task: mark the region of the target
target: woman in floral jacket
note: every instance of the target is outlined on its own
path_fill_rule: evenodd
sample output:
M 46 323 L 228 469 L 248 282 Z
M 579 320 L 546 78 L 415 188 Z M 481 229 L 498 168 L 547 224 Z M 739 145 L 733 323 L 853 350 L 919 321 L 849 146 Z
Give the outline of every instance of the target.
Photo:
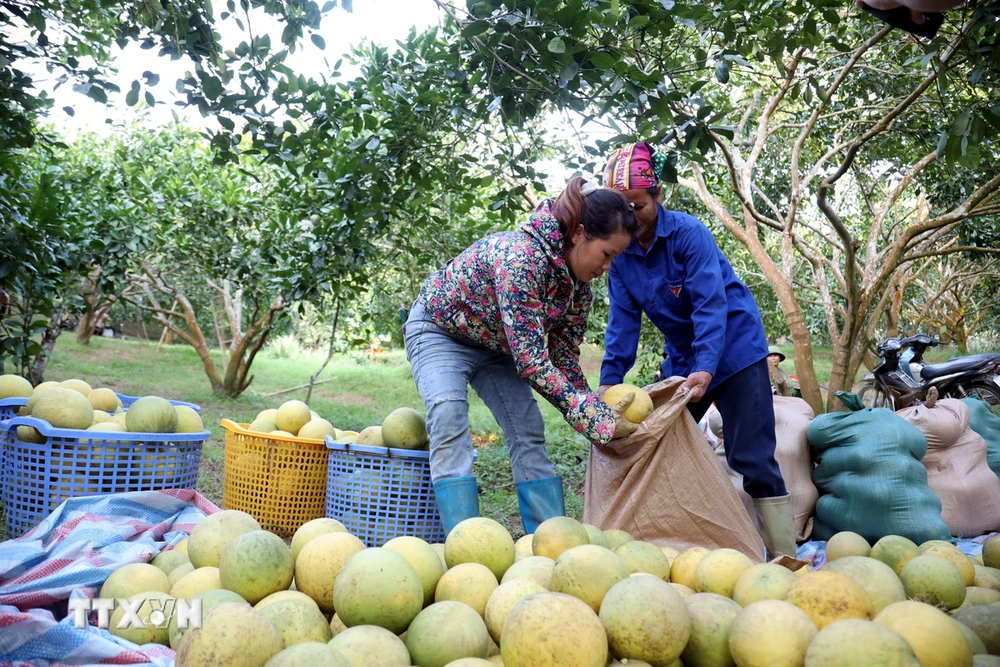
M 530 534 L 541 521 L 564 513 L 563 487 L 546 450 L 543 419 L 531 390 L 535 390 L 561 411 L 568 423 L 599 447 L 636 429 L 621 416 L 631 397 L 612 408 L 590 389 L 580 366 L 579 355 L 593 296 L 588 283 L 608 270 L 612 259 L 630 244 L 636 231 L 635 217 L 625 196 L 575 177 L 556 200 L 544 200 L 519 231 L 497 233 L 479 240 L 426 280 L 405 324 L 405 345 L 415 381 L 427 409 L 431 473 L 439 511 L 446 533 L 462 520 L 479 515 L 478 490 L 473 471 L 473 450 L 468 418 L 468 385 L 472 386 L 500 424 L 506 438 L 525 531 Z

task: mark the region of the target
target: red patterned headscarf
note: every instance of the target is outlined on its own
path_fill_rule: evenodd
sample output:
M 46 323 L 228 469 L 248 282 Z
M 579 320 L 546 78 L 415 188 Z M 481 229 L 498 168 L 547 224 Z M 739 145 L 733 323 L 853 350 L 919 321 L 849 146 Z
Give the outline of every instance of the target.
M 659 185 L 659 174 L 666 160 L 666 156 L 658 153 L 648 142 L 639 142 L 626 145 L 614 150 L 611 154 L 604 173 L 604 186 L 620 191 L 655 187 Z

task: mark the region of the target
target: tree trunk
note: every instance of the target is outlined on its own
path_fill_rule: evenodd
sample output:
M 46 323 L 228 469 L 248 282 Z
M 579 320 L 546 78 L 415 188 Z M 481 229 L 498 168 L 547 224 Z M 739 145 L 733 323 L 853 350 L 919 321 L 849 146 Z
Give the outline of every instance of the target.
M 328 354 L 319 369 L 311 376 L 304 403 L 308 404 L 311 398 L 312 392 L 317 379 L 326 367 L 334 354 L 336 334 L 341 306 L 341 302 L 338 298 L 332 325 L 328 350 Z
M 893 287 L 891 303 L 887 309 L 886 314 L 887 327 L 886 332 L 886 337 L 898 337 L 901 312 L 902 308 L 904 286 L 897 281 Z
M 41 349 L 32 362 L 29 369 L 28 380 L 35 386 L 44 381 L 44 373 L 57 339 L 60 334 L 63 315 L 61 308 L 56 308 L 53 312 L 41 341 Z
M 76 339 L 79 344 L 84 345 L 88 345 L 93 333 L 94 325 L 94 313 L 88 308 L 82 315 L 76 331 Z

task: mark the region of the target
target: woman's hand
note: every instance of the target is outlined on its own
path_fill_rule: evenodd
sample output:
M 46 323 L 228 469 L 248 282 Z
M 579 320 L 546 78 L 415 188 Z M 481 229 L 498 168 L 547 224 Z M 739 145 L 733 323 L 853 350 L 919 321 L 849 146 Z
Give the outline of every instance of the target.
M 634 423 L 625 418 L 624 413 L 627 408 L 631 405 L 635 397 L 635 392 L 630 392 L 625 394 L 619 402 L 610 408 L 615 419 L 615 432 L 611 439 L 617 439 L 630 436 L 637 430 L 639 424 Z
M 603 384 L 605 385 L 600 385 L 597 391 L 598 395 L 602 396 L 603 397 L 605 393 L 612 385 L 608 384 Z
M 691 392 L 691 402 L 697 402 L 704 396 L 713 377 L 712 374 L 705 371 L 699 371 L 689 375 L 679 390 Z

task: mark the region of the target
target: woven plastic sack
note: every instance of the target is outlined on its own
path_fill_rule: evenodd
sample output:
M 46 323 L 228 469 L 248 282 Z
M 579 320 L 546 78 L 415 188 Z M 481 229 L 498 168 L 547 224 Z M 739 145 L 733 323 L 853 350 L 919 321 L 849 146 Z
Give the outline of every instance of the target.
M 797 537 L 798 542 L 807 541 L 812 533 L 814 512 L 819 493 L 812 480 L 813 464 L 807 440 L 807 431 L 814 416 L 813 410 L 804 400 L 795 397 L 773 396 L 776 436 L 775 458 L 779 465 L 786 488 L 792 500 Z M 724 443 L 716 448 L 716 455 L 727 471 L 743 503 L 753 520 L 757 519 L 752 500 L 743 488 L 743 476 L 730 468 L 725 460 Z
M 820 415 L 813 420 L 807 432 L 808 441 L 817 466 L 813 472 L 813 480 L 820 494 L 816 507 L 813 539 L 826 540 L 839 531 L 853 531 L 873 542 L 887 535 L 900 535 L 919 543 L 933 539 L 948 539 L 950 532 L 941 515 L 941 501 L 928 486 L 927 471 L 921 461 L 927 450 L 927 441 L 921 431 L 888 408 L 866 409 L 856 395 L 838 392 L 837 396 L 853 411 Z
M 987 465 L 987 445 L 982 437 L 969 428 L 970 408 L 958 399 L 942 399 L 930 406 L 920 405 L 900 410 L 896 413 L 922 431 L 928 442 L 928 450 L 922 461 L 928 473 L 928 484 L 941 500 L 943 518 L 953 535 L 967 537 L 980 535 L 1000 529 L 1000 480 Z
M 985 440 L 987 447 L 987 463 L 994 474 L 1000 477 L 1000 417 L 992 413 L 991 409 L 984 401 L 974 398 L 961 399 L 970 408 L 970 418 L 969 427 Z
M 686 407 L 689 395 L 677 392 L 685 378 L 672 377 L 646 388 L 654 402 L 654 410 L 631 436 L 621 439 L 602 449 L 591 447 L 585 487 L 584 521 L 604 529 L 623 529 L 636 539 L 681 550 L 696 546 L 712 549 L 727 547 L 740 551 L 758 563 L 764 558 L 763 543 L 727 476 Z

